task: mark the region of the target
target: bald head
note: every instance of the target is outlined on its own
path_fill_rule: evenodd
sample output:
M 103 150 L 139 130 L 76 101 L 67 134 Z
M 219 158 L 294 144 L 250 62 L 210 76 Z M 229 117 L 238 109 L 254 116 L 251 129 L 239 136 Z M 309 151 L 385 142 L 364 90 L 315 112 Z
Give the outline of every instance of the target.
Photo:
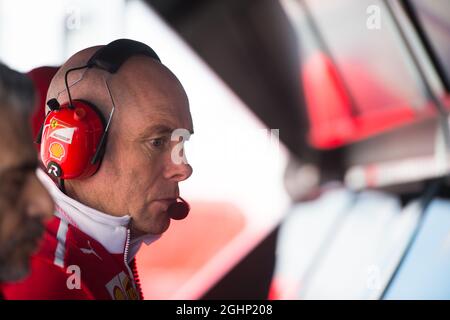
M 149 57 L 141 55 L 136 55 L 128 59 L 122 66 L 117 73 L 113 75 L 103 70 L 97 68 L 77 70 L 70 73 L 68 79 L 72 99 L 81 99 L 89 101 L 96 105 L 105 116 L 111 109 L 111 101 L 105 83 L 106 79 L 113 92 L 114 101 L 118 107 L 126 105 L 132 107 L 140 105 L 138 100 L 143 97 L 149 100 L 142 105 L 144 112 L 161 112 L 165 110 L 158 110 L 158 101 L 164 100 L 167 96 L 176 94 L 187 100 L 184 90 L 176 77 L 169 69 L 159 62 Z M 105 46 L 95 46 L 79 51 L 67 60 L 54 77 L 50 85 L 47 96 L 47 101 L 52 98 L 56 98 L 60 104 L 69 102 L 64 80 L 67 70 L 86 65 L 91 56 Z M 150 104 L 152 100 L 156 104 Z
M 116 107 L 109 131 L 105 154 L 99 170 L 95 175 L 86 179 L 66 181 L 68 195 L 93 208 L 115 216 L 131 215 L 134 228 L 138 232 L 159 234 L 169 227 L 170 218 L 167 213 L 169 199 L 174 199 L 179 195 L 178 182 L 185 180 L 192 174 L 192 168 L 186 163 L 173 163 L 171 156 L 172 150 L 179 141 L 171 141 L 171 133 L 176 129 L 184 129 L 189 132 L 194 132 L 187 96 L 180 82 L 170 70 L 159 62 L 145 55 L 134 55 L 126 60 L 115 74 L 96 68 L 77 70 L 69 74 L 68 82 L 72 99 L 80 99 L 89 101 L 98 107 L 105 117 L 110 114 L 112 102 L 107 90 L 106 81 L 111 91 L 113 102 Z M 61 105 L 69 101 L 65 88 L 64 77 L 68 69 L 86 65 L 91 56 L 102 47 L 98 46 L 80 51 L 70 58 L 60 69 L 53 79 L 49 89 L 47 99 L 56 98 Z
M 33 103 L 34 92 L 31 80 L 28 76 L 11 69 L 0 62 L 0 159 L 0 171 L 23 161 L 27 162 L 31 162 L 35 161 L 34 153 L 31 144 L 31 134 L 29 130 L 28 118 L 31 114 Z
M 88 70 L 84 69 L 70 72 L 68 82 L 73 99 L 83 99 L 91 101 L 101 107 L 101 101 L 92 101 L 104 96 L 102 84 L 103 86 L 102 75 L 106 77 L 106 73 L 100 70 Z M 60 104 L 68 102 L 68 97 L 65 85 L 65 75 L 68 70 L 77 67 L 84 66 L 92 55 L 103 46 L 95 46 L 80 51 L 68 59 L 60 68 L 51 81 L 47 94 L 47 101 L 53 98 L 57 99 Z M 81 77 L 83 81 L 78 81 Z

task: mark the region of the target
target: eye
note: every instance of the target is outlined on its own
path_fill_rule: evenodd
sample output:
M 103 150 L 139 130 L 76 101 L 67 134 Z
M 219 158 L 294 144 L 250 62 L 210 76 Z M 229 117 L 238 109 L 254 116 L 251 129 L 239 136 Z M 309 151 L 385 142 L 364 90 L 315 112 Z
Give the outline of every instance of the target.
M 165 137 L 159 137 L 161 138 L 157 138 L 150 140 L 150 143 L 151 147 L 156 148 L 163 148 L 166 143 L 166 141 Z
M 0 187 L 0 193 L 1 193 L 11 199 L 17 199 L 17 197 L 20 193 L 24 186 L 27 178 L 27 172 L 11 172 L 2 177 Z

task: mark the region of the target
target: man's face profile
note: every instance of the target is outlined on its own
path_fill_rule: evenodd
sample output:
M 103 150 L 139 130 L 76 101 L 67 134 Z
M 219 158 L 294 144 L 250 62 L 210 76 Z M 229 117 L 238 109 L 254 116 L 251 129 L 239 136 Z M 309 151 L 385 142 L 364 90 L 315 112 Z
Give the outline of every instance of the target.
M 171 139 L 172 132 L 180 127 L 192 133 L 193 129 L 187 97 L 183 88 L 173 74 L 161 66 L 151 64 L 147 71 L 142 73 L 140 81 L 130 87 L 134 92 L 133 96 L 125 98 L 123 107 L 118 113 L 116 125 L 116 133 L 113 137 L 116 144 L 111 165 L 112 173 L 117 172 L 121 190 L 117 196 L 122 196 L 122 201 L 128 206 L 127 210 L 132 218 L 134 228 L 143 233 L 161 234 L 169 227 L 170 219 L 167 212 L 168 207 L 179 195 L 179 188 L 178 183 L 187 179 L 192 173 L 192 169 L 189 164 L 177 164 L 173 162 L 172 155 L 173 149 L 178 142 Z M 157 82 L 155 77 L 160 78 Z
M 188 178 L 192 173 L 192 167 L 186 163 L 175 163 L 172 159 L 173 148 L 180 142 L 171 140 L 172 132 L 177 129 L 183 129 L 188 132 L 193 132 L 193 126 L 186 94 L 178 79 L 164 66 L 147 57 L 136 56 L 129 59 L 115 76 L 110 77 L 109 83 L 116 107 L 108 136 L 105 154 L 98 172 L 90 178 L 78 180 L 71 180 L 66 183 L 68 195 L 89 206 L 115 216 L 131 215 L 132 221 L 132 231 L 135 235 L 146 234 L 160 234 L 169 228 L 170 218 L 167 210 L 179 195 L 178 183 Z M 101 72 L 89 70 L 83 80 L 71 92 L 74 97 L 92 101 L 97 105 L 101 105 L 104 116 L 109 113 L 112 104 L 107 93 Z M 99 95 L 105 98 L 94 101 Z
M 53 203 L 48 194 L 35 175 L 37 161 L 35 153 L 27 127 L 28 123 L 24 117 L 18 115 L 8 106 L 1 106 L 0 113 L 0 155 L 0 277 L 0 281 L 11 281 L 20 279 L 27 274 L 29 266 L 29 258 L 37 246 L 43 231 L 43 220 L 51 216 L 53 211 Z

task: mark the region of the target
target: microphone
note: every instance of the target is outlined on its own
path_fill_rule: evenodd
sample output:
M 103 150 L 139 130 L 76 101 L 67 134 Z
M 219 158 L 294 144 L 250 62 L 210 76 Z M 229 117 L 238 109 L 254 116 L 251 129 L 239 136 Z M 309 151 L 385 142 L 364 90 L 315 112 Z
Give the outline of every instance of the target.
M 182 219 L 186 218 L 190 210 L 190 206 L 189 205 L 183 198 L 179 197 L 178 198 L 182 201 L 178 201 L 173 203 L 169 206 L 168 211 L 170 218 L 176 220 L 182 220 Z

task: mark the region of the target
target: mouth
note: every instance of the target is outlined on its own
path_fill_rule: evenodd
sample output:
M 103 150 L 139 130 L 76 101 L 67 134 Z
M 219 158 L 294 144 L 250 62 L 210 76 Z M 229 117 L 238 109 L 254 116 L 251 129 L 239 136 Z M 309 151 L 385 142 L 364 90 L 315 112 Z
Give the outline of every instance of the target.
M 154 202 L 161 204 L 162 207 L 164 212 L 167 212 L 169 207 L 174 203 L 175 203 L 177 198 L 162 198 L 160 199 L 154 200 Z
M 36 237 L 35 239 L 28 239 L 24 241 L 21 244 L 22 249 L 23 247 L 23 252 L 25 252 L 28 254 L 33 254 L 38 249 L 40 241 L 40 237 Z
M 36 251 L 39 246 L 45 230 L 42 224 L 38 223 L 36 223 L 31 226 L 30 225 L 29 231 L 26 236 L 23 237 L 21 243 L 25 250 L 32 252 Z

